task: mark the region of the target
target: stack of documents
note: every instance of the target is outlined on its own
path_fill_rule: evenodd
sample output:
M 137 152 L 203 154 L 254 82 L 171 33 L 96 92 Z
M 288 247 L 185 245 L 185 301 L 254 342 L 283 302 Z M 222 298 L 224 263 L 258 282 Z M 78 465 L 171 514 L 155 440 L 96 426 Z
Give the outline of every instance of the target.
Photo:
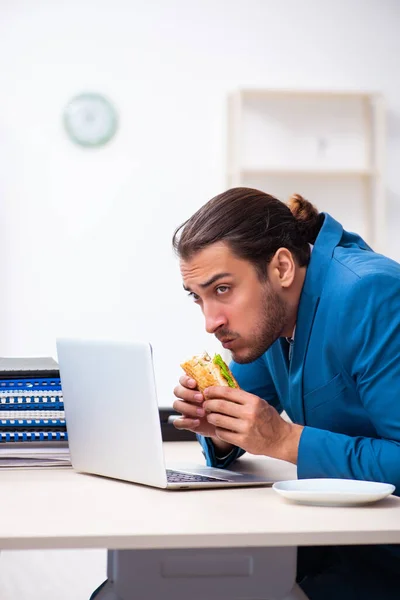
M 0 358 L 0 468 L 28 467 L 32 468 L 53 467 L 65 467 L 71 465 L 68 447 L 68 442 L 60 377 L 57 363 L 51 358 Z
M 59 446 L 47 447 L 40 446 L 32 447 L 36 444 L 29 444 L 28 448 L 25 444 L 12 443 L 0 446 L 0 469 L 31 468 L 41 468 L 48 467 L 59 468 L 71 466 L 70 456 L 68 446 L 63 447 Z

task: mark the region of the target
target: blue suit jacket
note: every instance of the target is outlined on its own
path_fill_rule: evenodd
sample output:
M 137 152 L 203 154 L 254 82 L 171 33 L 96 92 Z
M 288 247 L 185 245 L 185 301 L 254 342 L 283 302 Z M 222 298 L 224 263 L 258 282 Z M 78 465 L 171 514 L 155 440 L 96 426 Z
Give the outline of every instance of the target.
M 231 368 L 242 388 L 263 398 L 280 410 L 284 409 L 294 422 L 305 425 L 300 442 L 298 460 L 298 478 L 333 477 L 369 480 L 394 483 L 400 496 L 400 264 L 372 251 L 358 235 L 346 232 L 338 222 L 327 214 L 314 246 L 300 299 L 292 356 L 289 364 L 286 338 L 278 339 L 264 355 L 252 363 L 241 365 L 232 362 Z M 225 460 L 216 459 L 211 440 L 198 437 L 205 451 L 208 464 L 225 467 L 244 452 L 238 448 Z

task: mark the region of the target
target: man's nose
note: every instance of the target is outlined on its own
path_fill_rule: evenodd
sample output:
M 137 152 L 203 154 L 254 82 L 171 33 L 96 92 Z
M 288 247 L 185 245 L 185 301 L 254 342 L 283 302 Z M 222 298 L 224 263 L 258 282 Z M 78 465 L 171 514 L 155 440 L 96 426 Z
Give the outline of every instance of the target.
M 213 334 L 219 328 L 226 325 L 227 321 L 226 316 L 219 310 L 214 310 L 211 308 L 204 308 L 205 326 L 207 332 Z

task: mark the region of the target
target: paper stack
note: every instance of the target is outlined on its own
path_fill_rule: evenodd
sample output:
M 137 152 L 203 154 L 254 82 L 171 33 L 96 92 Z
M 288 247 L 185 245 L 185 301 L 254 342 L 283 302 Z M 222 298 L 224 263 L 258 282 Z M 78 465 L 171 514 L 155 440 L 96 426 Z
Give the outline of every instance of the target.
M 71 467 L 68 442 L 60 377 L 57 363 L 51 358 L 0 358 L 0 468 L 18 468 Z

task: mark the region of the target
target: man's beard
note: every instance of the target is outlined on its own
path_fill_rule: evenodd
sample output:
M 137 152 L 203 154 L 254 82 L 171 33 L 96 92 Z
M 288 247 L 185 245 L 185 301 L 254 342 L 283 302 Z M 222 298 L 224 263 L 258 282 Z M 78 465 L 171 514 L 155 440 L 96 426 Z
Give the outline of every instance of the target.
M 263 308 L 260 317 L 259 326 L 251 332 L 249 336 L 245 336 L 248 341 L 248 345 L 249 349 L 247 355 L 237 356 L 232 351 L 232 357 L 234 361 L 240 364 L 246 364 L 254 361 L 264 354 L 268 349 L 282 334 L 285 328 L 288 318 L 286 305 L 282 299 L 272 288 L 267 280 L 264 285 L 264 289 L 262 301 Z

